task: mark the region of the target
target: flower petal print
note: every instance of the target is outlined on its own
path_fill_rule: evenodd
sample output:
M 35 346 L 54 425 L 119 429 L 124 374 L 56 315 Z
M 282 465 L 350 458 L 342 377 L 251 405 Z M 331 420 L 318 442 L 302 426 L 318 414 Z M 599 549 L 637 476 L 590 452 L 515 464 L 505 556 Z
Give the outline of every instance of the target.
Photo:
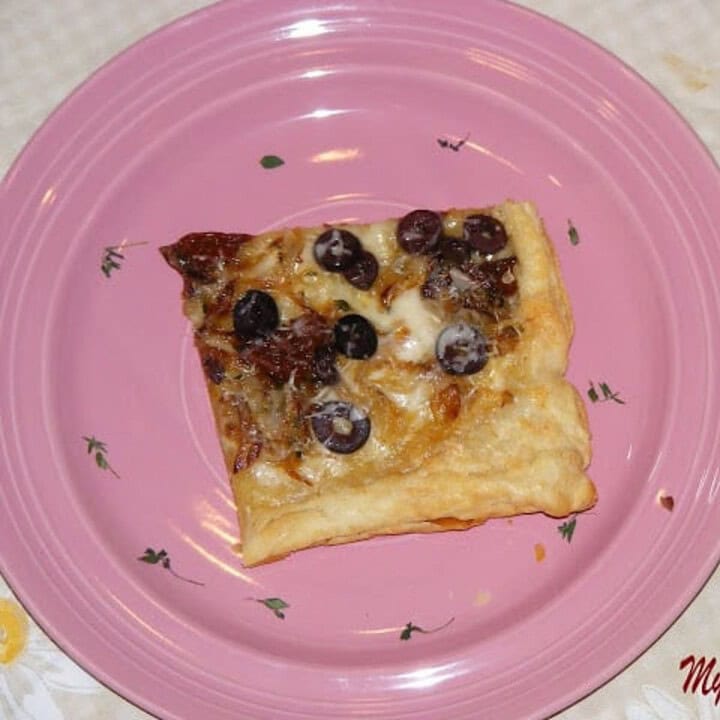
M 15 600 L 3 593 L 5 589 L 4 583 L 0 581 L 0 626 L 0 716 L 5 720 L 67 720 L 53 696 L 53 691 L 63 691 L 78 694 L 100 693 L 102 687 L 91 677 L 77 666 L 46 638 Z
M 716 704 L 715 697 L 711 694 L 707 695 L 697 694 L 698 720 L 720 720 L 720 704 Z
M 696 713 L 690 710 L 682 703 L 663 690 L 655 686 L 645 684 L 641 689 L 643 700 L 633 700 L 625 706 L 625 720 L 720 720 L 720 707 L 715 707 L 707 701 L 710 699 L 699 694 L 693 697 L 687 696 L 687 702 L 696 705 L 698 712 Z
M 12 720 L 64 720 L 62 713 L 53 699 L 47 687 L 38 673 L 27 665 L 19 664 L 12 673 L 8 673 L 7 677 L 0 676 L 0 691 L 4 691 L 0 697 L 0 708 L 7 702 L 8 715 L 2 714 Z

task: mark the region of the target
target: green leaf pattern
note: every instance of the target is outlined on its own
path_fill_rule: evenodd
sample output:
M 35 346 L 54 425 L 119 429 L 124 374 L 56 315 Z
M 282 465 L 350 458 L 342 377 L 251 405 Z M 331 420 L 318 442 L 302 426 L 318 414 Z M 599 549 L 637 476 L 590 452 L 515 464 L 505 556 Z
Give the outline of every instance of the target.
M 430 634 L 440 631 L 448 627 L 454 621 L 454 617 L 451 617 L 447 622 L 440 626 L 430 629 L 425 629 L 411 622 L 409 622 L 405 625 L 400 634 L 399 639 L 405 641 L 411 639 L 413 633 Z
M 568 218 L 568 237 L 570 242 L 573 246 L 577 246 L 580 242 L 579 234 L 577 230 L 572 221 Z
M 563 539 L 565 539 L 569 543 L 571 542 L 576 528 L 577 522 L 577 518 L 576 516 L 563 523 L 557 527 L 558 531 Z
M 96 464 L 100 469 L 108 471 L 119 479 L 119 475 L 109 463 L 107 459 L 108 450 L 106 444 L 102 441 L 99 440 L 92 435 L 90 436 L 83 436 L 82 439 L 87 443 L 87 454 L 94 454 L 94 459 Z
M 260 160 L 260 165 L 265 169 L 274 169 L 279 167 L 285 164 L 284 160 L 280 157 L 276 155 L 264 155 Z
M 171 565 L 170 557 L 165 549 L 157 551 L 150 547 L 147 547 L 143 555 L 138 557 L 137 560 L 152 565 L 159 565 L 170 572 L 175 578 L 194 585 L 203 586 L 204 583 L 188 578 L 177 573 Z
M 256 601 L 262 604 L 273 612 L 275 616 L 281 619 L 285 619 L 285 615 L 283 611 L 291 606 L 281 598 L 273 597 L 270 598 L 260 599 Z
M 624 405 L 625 401 L 621 398 L 619 393 L 612 390 L 606 382 L 599 382 L 598 386 L 600 393 L 591 380 L 587 392 L 588 397 L 592 403 L 612 401 L 618 404 Z M 600 395 L 601 392 L 602 398 Z

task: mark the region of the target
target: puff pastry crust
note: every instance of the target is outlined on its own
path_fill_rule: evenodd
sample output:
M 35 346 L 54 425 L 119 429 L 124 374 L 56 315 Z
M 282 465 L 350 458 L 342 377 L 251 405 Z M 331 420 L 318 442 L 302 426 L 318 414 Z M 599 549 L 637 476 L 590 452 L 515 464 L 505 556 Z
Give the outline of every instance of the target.
M 573 330 L 572 314 L 553 246 L 532 203 L 508 201 L 497 206 L 441 212 L 444 236 L 460 238 L 465 218 L 481 212 L 503 222 L 509 243 L 495 257 L 477 258 L 479 263 L 508 259 L 513 292 L 490 308 L 457 299 L 475 291 L 465 272 L 445 273 L 443 291 L 434 295 L 426 289 L 435 261 L 424 255 L 407 254 L 396 241 L 397 220 L 333 226 L 351 231 L 378 262 L 379 274 L 366 291 L 318 265 L 313 253 L 313 243 L 328 226 L 282 230 L 254 236 L 207 233 L 189 235 L 160 251 L 184 279 L 183 307 L 194 328 L 195 342 L 206 373 L 208 392 L 239 517 L 244 563 L 249 566 L 278 559 L 306 547 L 350 542 L 379 535 L 466 529 L 492 518 L 539 512 L 560 517 L 587 509 L 596 502 L 596 489 L 586 473 L 591 453 L 587 416 L 578 392 L 564 377 Z M 321 336 L 349 311 L 369 319 L 378 335 L 378 350 L 366 360 L 337 356 L 337 383 L 319 381 L 305 361 L 319 346 L 311 338 Z M 356 451 L 345 455 L 329 451 L 313 434 L 308 418 L 318 401 L 347 401 L 365 412 L 373 424 L 368 440 Z M 449 375 L 434 356 L 437 333 L 456 320 L 478 324 L 489 339 L 489 360 L 481 371 L 467 375 Z M 269 294 L 276 300 L 283 330 L 277 338 L 240 347 L 233 333 L 233 307 L 237 300 L 253 288 Z

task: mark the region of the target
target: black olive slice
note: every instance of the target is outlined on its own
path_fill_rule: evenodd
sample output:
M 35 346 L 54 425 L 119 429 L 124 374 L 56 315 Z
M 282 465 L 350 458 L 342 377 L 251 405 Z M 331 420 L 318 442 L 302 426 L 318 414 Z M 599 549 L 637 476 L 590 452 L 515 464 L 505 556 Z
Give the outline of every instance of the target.
M 411 254 L 430 254 L 437 248 L 443 228 L 442 220 L 438 214 L 429 210 L 419 209 L 413 211 L 406 215 L 399 221 L 397 229 L 397 241 L 404 250 Z
M 508 240 L 505 228 L 499 220 L 487 215 L 478 214 L 468 216 L 463 223 L 463 235 L 465 240 L 476 250 L 484 254 L 493 254 L 504 248 Z
M 366 414 L 351 403 L 339 401 L 330 401 L 315 407 L 311 415 L 311 425 L 316 438 L 329 450 L 336 453 L 347 454 L 354 452 L 364 445 L 369 436 L 371 427 L 370 419 Z
M 335 325 L 334 330 L 335 346 L 339 352 L 352 359 L 368 359 L 377 351 L 378 339 L 374 327 L 366 318 L 357 314 L 349 314 L 339 319 Z
M 233 311 L 233 321 L 235 334 L 241 341 L 270 335 L 279 325 L 279 312 L 275 301 L 269 294 L 259 290 L 249 290 L 236 302 Z
M 372 253 L 362 250 L 356 261 L 349 267 L 343 271 L 343 275 L 349 283 L 361 290 L 368 290 L 373 284 L 378 276 L 379 268 L 378 262 Z
M 488 360 L 487 348 L 488 342 L 481 330 L 474 326 L 466 323 L 458 323 L 445 328 L 438 337 L 436 344 L 436 356 L 444 371 L 453 375 L 466 375 L 473 374 L 483 369 Z
M 342 272 L 356 263 L 362 251 L 362 247 L 359 240 L 354 234 L 347 230 L 335 228 L 330 228 L 319 235 L 315 241 L 313 251 L 315 259 L 321 267 L 331 272 Z

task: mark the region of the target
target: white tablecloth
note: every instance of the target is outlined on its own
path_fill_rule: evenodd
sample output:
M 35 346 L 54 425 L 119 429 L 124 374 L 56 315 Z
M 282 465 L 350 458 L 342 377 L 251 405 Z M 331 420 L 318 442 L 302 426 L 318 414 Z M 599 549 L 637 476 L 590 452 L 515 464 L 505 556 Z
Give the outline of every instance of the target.
M 100 65 L 128 45 L 168 21 L 207 4 L 204 0 L 0 0 L 0 170 L 3 174 L 26 141 L 56 104 Z M 681 112 L 719 161 L 720 155 L 720 0 L 522 0 L 521 4 L 547 14 L 584 33 L 623 59 L 651 81 Z M 715 671 L 720 672 L 720 569 L 714 575 L 690 607 L 657 643 L 615 679 L 556 717 L 560 720 L 720 720 L 720 688 L 709 694 L 682 692 L 686 673 L 678 665 L 689 654 L 719 659 Z M 0 577 L 0 720 L 138 720 L 150 717 L 93 680 L 57 649 L 25 615 Z M 20 635 L 23 639 L 16 648 L 9 643 Z

